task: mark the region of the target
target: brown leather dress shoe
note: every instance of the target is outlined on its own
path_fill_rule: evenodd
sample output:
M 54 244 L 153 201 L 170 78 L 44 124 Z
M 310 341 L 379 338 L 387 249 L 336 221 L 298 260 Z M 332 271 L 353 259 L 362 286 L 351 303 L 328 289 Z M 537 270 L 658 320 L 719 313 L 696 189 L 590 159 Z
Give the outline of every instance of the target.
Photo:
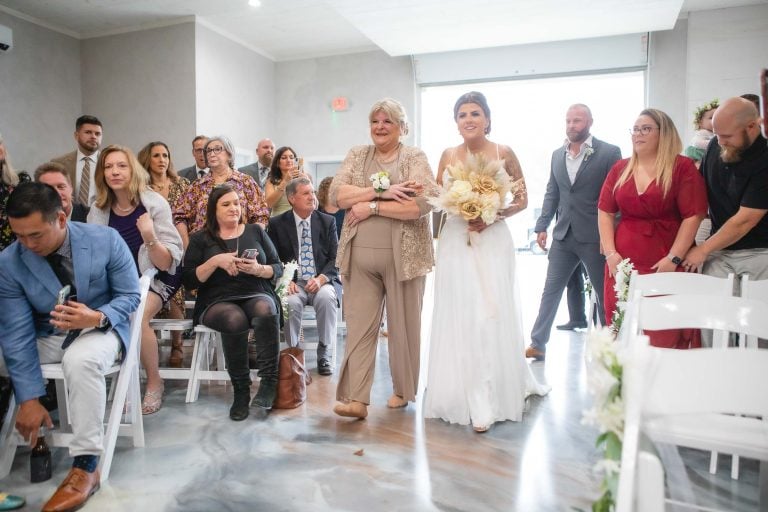
M 360 419 L 364 419 L 367 415 L 367 407 L 365 403 L 354 401 L 349 402 L 336 405 L 333 410 L 335 414 L 345 417 L 351 417 Z
M 525 358 L 532 358 L 538 361 L 545 361 L 545 353 L 539 350 L 532 346 L 527 346 L 525 353 Z
M 43 507 L 41 512 L 68 512 L 77 510 L 85 504 L 91 495 L 95 493 L 100 487 L 100 475 L 98 470 L 90 473 L 78 468 L 72 468 L 67 476 L 53 495 Z

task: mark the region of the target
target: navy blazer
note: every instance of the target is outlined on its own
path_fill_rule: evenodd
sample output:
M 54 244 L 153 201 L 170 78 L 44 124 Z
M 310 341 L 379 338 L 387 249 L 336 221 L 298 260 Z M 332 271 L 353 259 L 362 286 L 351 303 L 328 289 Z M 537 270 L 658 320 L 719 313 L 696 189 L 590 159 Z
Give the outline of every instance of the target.
M 62 286 L 46 259 L 34 253 L 16 241 L 0 253 L 0 332 L 0 345 L 19 403 L 45 395 L 36 338 L 53 334 L 55 329 L 50 323 L 50 313 L 54 308 L 58 293 Z M 105 313 L 127 351 L 129 343 L 129 315 L 138 308 L 140 299 L 139 278 L 135 263 L 125 242 L 114 228 L 68 221 L 69 239 L 71 244 L 77 300 L 90 308 Z
M 612 166 L 622 157 L 618 147 L 599 140 L 593 136 L 592 143 L 593 153 L 585 157 L 578 170 L 573 185 L 567 173 L 565 150 L 562 146 L 553 152 L 551 164 L 551 171 L 544 198 L 541 214 L 536 223 L 534 230 L 537 233 L 546 231 L 553 217 L 557 214 L 557 219 L 553 232 L 553 239 L 562 241 L 570 228 L 576 241 L 582 243 L 599 243 L 599 235 L 597 221 L 597 204 L 603 183 Z
M 338 242 L 335 217 L 314 210 L 311 215 L 310 221 L 313 255 L 315 262 L 316 274 L 324 274 L 336 290 L 337 297 L 341 299 L 341 283 L 336 265 Z M 294 214 L 292 209 L 270 219 L 267 231 L 278 253 L 279 259 L 284 263 L 294 260 L 298 263 L 299 259 L 299 244 Z

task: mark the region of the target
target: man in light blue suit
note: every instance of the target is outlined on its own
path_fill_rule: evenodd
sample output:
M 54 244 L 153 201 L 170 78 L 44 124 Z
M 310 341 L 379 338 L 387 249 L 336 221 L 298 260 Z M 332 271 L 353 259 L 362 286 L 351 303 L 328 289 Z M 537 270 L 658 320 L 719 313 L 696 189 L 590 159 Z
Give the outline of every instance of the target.
M 546 279 L 538 315 L 531 332 L 531 344 L 526 350 L 526 356 L 540 361 L 545 359 L 546 346 L 563 291 L 574 270 L 583 263 L 597 296 L 597 311 L 603 326 L 603 280 L 605 260 L 600 251 L 597 221 L 597 203 L 602 186 L 610 169 L 622 156 L 618 147 L 599 140 L 591 135 L 590 130 L 593 121 L 590 108 L 583 104 L 573 104 L 566 113 L 566 142 L 552 153 L 551 172 L 544 199 L 541 214 L 536 224 L 537 242 L 542 249 L 546 248 L 548 226 L 556 215 L 557 220 L 554 228 Z
M 67 221 L 59 195 L 52 187 L 42 183 L 24 183 L 15 189 L 7 203 L 9 223 L 18 240 L 0 253 L 0 374 L 10 374 L 17 401 L 20 405 L 16 426 L 22 436 L 34 446 L 41 425 L 52 426 L 50 415 L 37 399 L 47 393 L 39 364 L 61 362 L 69 392 L 69 411 L 74 436 L 69 452 L 74 458 L 73 468 L 42 510 L 72 510 L 81 506 L 99 488 L 98 457 L 103 450 L 103 421 L 106 405 L 106 388 L 104 374 L 129 347 L 129 315 L 138 307 L 140 299 L 138 272 L 127 245 L 116 231 L 110 228 Z M 62 305 L 56 303 L 69 284 L 70 298 Z

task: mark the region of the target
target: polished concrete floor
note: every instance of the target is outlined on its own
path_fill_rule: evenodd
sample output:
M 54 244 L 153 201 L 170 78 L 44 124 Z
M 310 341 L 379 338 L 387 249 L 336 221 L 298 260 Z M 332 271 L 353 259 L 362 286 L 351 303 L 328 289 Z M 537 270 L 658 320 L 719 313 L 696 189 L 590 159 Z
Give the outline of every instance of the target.
M 386 356 L 386 338 L 381 338 L 369 417 L 363 422 L 336 417 L 331 411 L 334 401 L 335 377 L 321 377 L 314 373 L 314 354 L 306 354 L 315 379 L 308 389 L 308 402 L 297 410 L 273 411 L 265 421 L 232 422 L 227 417 L 232 387 L 213 384 L 203 385 L 198 402 L 186 405 L 183 382 L 168 382 L 165 406 L 156 414 L 145 418 L 146 448 L 140 449 L 118 447 L 110 479 L 83 509 L 95 511 L 435 511 L 562 511 L 580 508 L 587 510 L 599 493 L 599 478 L 590 471 L 599 456 L 594 449 L 595 431 L 580 424 L 582 410 L 589 404 L 583 359 L 584 333 L 553 332 L 546 363 L 531 363 L 534 373 L 553 387 L 549 396 L 531 398 L 523 422 L 496 424 L 487 434 L 476 434 L 468 427 L 449 425 L 439 420 L 422 420 L 418 402 L 400 410 L 388 410 L 384 403 L 391 393 Z M 682 490 L 677 494 L 690 495 L 701 504 L 729 511 L 757 511 L 757 464 L 743 460 L 740 480 L 729 480 L 729 457 L 722 457 L 717 476 L 707 473 L 709 454 L 684 452 L 682 457 L 688 467 L 668 476 Z M 0 490 L 26 496 L 28 504 L 24 510 L 38 510 L 68 470 L 71 461 L 66 450 L 54 450 L 54 477 L 46 483 L 29 484 L 27 451 L 19 449 L 11 475 L 0 481 Z M 546 259 L 527 255 L 519 258 L 525 324 L 529 331 L 536 313 Z M 430 318 L 430 299 L 428 293 L 424 319 Z M 557 323 L 567 319 L 563 304 Z

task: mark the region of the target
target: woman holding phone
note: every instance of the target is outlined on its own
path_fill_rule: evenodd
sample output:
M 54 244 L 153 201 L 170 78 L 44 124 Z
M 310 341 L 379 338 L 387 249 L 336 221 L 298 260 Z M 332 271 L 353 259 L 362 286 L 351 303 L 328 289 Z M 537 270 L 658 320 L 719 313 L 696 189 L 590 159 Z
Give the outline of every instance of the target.
M 291 148 L 286 146 L 278 148 L 272 161 L 271 168 L 266 180 L 265 189 L 267 207 L 271 208 L 270 216 L 274 217 L 291 209 L 291 206 L 286 197 L 285 190 L 288 183 L 295 178 L 303 177 L 311 180 L 297 164 L 296 152 Z
M 192 234 L 184 261 L 183 282 L 188 289 L 199 289 L 193 316 L 195 324 L 202 324 L 220 332 L 227 367 L 234 390 L 234 398 L 229 417 L 236 422 L 246 419 L 249 414 L 251 380 L 248 362 L 248 340 L 250 328 L 254 331 L 257 364 L 261 383 L 253 403 L 264 412 L 270 410 L 276 394 L 278 371 L 280 302 L 274 290 L 271 279 L 282 276 L 283 268 L 273 244 L 259 224 L 244 224 L 241 198 L 233 187 L 225 183 L 213 189 L 207 201 L 206 223 L 204 229 Z

